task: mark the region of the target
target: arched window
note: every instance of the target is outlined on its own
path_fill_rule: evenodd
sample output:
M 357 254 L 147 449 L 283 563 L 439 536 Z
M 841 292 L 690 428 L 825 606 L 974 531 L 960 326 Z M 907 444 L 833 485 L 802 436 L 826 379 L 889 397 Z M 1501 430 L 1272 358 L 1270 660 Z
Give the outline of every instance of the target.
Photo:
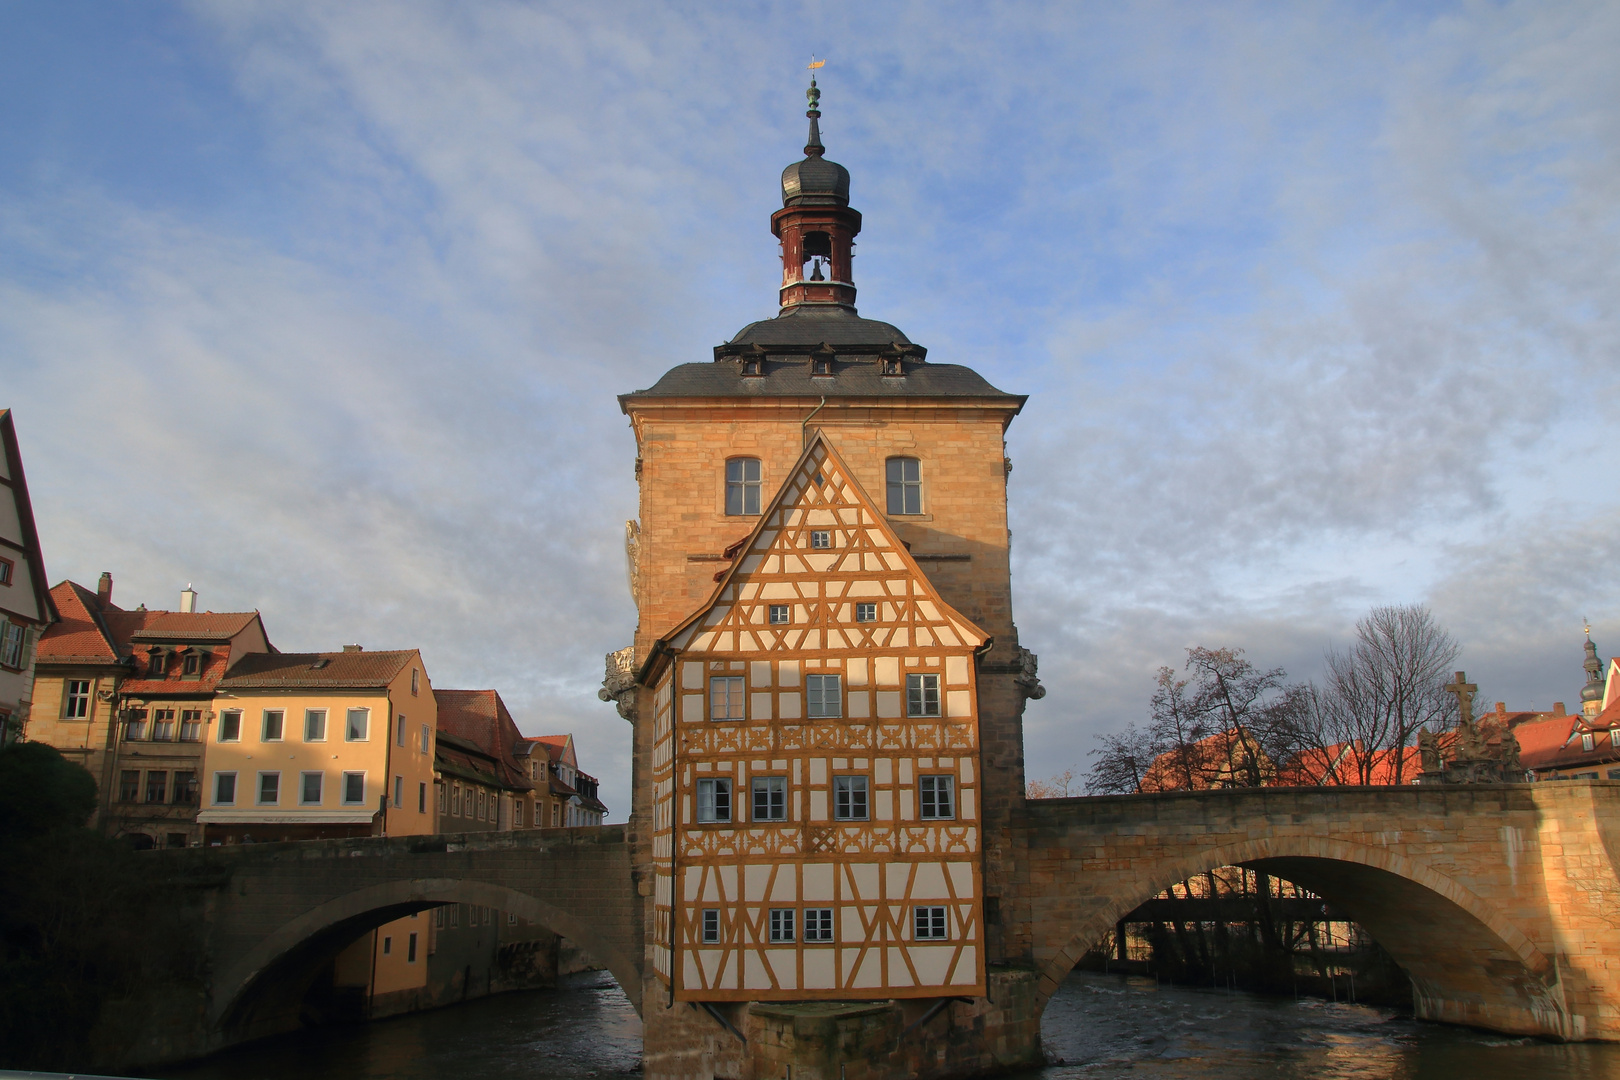
M 921 499 L 920 463 L 916 458 L 894 457 L 886 461 L 887 493 L 887 510 L 890 515 L 914 515 L 922 513 Z
M 755 458 L 733 458 L 726 462 L 725 514 L 730 515 L 758 515 L 761 511 L 761 461 Z

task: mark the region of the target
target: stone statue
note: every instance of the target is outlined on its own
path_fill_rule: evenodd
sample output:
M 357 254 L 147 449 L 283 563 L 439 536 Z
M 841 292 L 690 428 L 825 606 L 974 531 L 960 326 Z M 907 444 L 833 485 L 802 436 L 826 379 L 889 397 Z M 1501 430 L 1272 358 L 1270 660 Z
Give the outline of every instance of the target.
M 1038 672 L 1038 656 L 1026 648 L 1019 647 L 1018 654 L 1019 672 L 1014 678 L 1015 683 L 1026 698 L 1033 700 L 1039 700 L 1045 696 L 1047 690 L 1039 683 Z
M 633 647 L 626 647 L 606 655 L 605 676 L 597 697 L 601 700 L 614 702 L 621 718 L 634 721 L 636 674 Z
M 625 524 L 625 544 L 627 579 L 633 602 L 639 607 L 639 584 L 640 526 L 636 520 L 627 520 Z
M 1418 743 L 1420 751 L 1421 768 L 1424 775 L 1441 773 L 1442 767 L 1440 751 L 1437 738 L 1426 726 L 1418 731 Z

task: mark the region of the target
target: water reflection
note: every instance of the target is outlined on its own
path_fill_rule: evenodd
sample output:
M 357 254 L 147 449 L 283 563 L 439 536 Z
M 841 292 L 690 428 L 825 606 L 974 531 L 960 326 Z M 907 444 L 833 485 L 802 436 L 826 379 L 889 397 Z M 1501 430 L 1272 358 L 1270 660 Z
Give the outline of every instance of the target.
M 1169 1080 L 1248 1080 L 1260 1076 L 1296 1080 L 1620 1080 L 1620 1044 L 1561 1045 L 1413 1022 L 1387 1009 L 1158 986 L 1150 979 L 1075 972 L 1055 996 L 1043 1022 L 1043 1039 L 1053 1063 L 1018 1080 L 1106 1080 L 1123 1077 Z M 641 1027 L 625 996 L 605 974 L 576 977 L 561 991 L 517 993 L 361 1026 L 322 1029 L 268 1040 L 163 1074 L 171 1080 L 269 1080 L 292 1076 L 314 1080 L 412 1080 L 467 1074 L 482 1080 L 578 1080 L 639 1072 Z

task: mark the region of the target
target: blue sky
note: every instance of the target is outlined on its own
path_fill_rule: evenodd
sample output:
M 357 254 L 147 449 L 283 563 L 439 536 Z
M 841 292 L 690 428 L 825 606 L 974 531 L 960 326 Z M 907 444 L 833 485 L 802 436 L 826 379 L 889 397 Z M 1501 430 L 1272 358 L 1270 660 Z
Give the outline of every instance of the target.
M 496 686 L 529 732 L 572 729 L 616 810 L 627 806 L 628 728 L 594 697 L 603 653 L 629 641 L 635 618 L 623 583 L 622 520 L 634 515 L 633 443 L 614 400 L 774 310 L 776 177 L 802 146 L 804 62 L 824 55 L 824 137 L 866 219 L 855 267 L 862 311 L 1031 401 L 1010 432 L 1017 622 L 1051 692 L 1027 714 L 1034 774 L 1085 764 L 1093 737 L 1143 716 L 1155 669 L 1192 645 L 1234 645 L 1306 679 L 1371 603 L 1428 602 L 1463 644 L 1462 662 L 1487 698 L 1529 708 L 1578 698 L 1582 615 L 1605 651 L 1620 648 L 1616 393 L 1620 282 L 1620 10 L 1609 4 L 1004 4 L 998 5 L 64 4 L 0 6 L 0 405 L 15 408 L 52 580 L 115 573 L 118 601 L 170 607 L 189 581 L 213 610 L 259 608 L 283 649 L 421 646 L 438 686 Z

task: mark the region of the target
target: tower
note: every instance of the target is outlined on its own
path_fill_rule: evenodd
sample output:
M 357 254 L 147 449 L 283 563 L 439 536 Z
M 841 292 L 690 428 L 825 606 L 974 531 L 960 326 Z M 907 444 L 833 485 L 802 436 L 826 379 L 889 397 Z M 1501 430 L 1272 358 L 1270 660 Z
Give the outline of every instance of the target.
M 1023 791 L 1021 716 L 1026 698 L 1040 695 L 1033 656 L 1019 648 L 1011 611 L 1005 432 L 1026 398 L 1001 392 L 968 367 L 934 362 L 896 326 L 859 316 L 852 261 L 862 216 L 849 205 L 850 172 L 826 158 L 819 132 L 819 88 L 811 81 L 805 158 L 785 168 L 771 232 L 780 240 L 782 276 L 776 316 L 747 325 L 703 362 L 681 364 L 619 402 L 635 430 L 641 518 L 629 528 L 638 631 L 616 695 L 635 726 L 633 837 L 647 924 L 645 1002 L 648 1075 L 690 1075 L 690 1009 L 704 1009 L 739 1037 L 757 1003 L 911 1001 L 919 1014 L 933 1002 L 985 998 L 989 966 L 1028 948 L 1002 938 L 1000 901 L 1012 862 L 1011 814 Z
M 1603 709 L 1606 687 L 1603 671 L 1604 666 L 1598 656 L 1596 647 L 1590 637 L 1590 625 L 1586 629 L 1585 656 L 1583 667 L 1587 674 L 1587 681 L 1581 692 L 1582 712 L 1585 719 L 1590 722 L 1595 719 Z

